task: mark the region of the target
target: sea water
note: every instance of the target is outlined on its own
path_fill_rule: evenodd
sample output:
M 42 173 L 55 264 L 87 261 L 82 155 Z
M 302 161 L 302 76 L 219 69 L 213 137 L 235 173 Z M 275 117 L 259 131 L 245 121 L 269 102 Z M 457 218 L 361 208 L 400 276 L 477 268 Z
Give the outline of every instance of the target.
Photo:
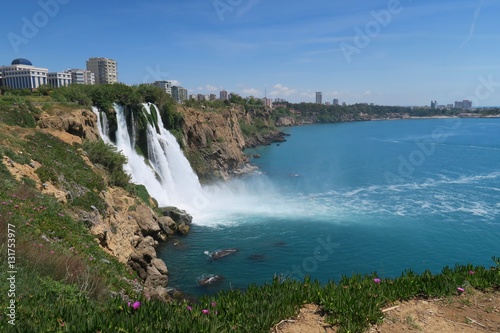
M 207 195 L 206 205 L 194 213 L 195 218 L 189 235 L 159 246 L 159 256 L 166 261 L 170 272 L 169 285 L 192 295 L 210 294 L 222 289 L 243 288 L 252 283 L 260 284 L 268 282 L 276 275 L 298 279 L 307 275 L 322 282 L 337 280 L 344 275 L 377 272 L 380 277 L 395 277 L 410 268 L 419 273 L 427 269 L 438 273 L 443 266 L 470 263 L 487 266 L 493 263 L 490 256 L 500 256 L 500 119 L 453 119 L 440 119 L 378 121 L 301 126 L 285 129 L 290 135 L 284 143 L 254 149 L 247 152 L 261 156 L 251 161 L 259 168 L 258 172 L 243 178 L 205 188 Z M 239 252 L 213 261 L 203 252 L 235 247 Z M 225 277 L 219 283 L 201 287 L 196 280 L 205 275 L 217 275 Z

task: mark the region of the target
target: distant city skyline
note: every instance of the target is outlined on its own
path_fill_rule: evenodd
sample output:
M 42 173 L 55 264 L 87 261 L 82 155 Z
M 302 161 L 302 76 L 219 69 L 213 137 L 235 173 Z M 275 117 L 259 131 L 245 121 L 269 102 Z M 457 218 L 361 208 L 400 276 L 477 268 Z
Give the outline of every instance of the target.
M 106 2 L 91 0 L 84 2 L 65 0 L 41 0 L 28 3 L 6 2 L 1 8 L 7 13 L 0 23 L 0 35 L 3 39 L 0 55 L 0 65 L 9 65 L 14 58 L 27 58 L 37 67 L 48 68 L 55 73 L 74 68 L 86 68 L 86 60 L 95 56 L 115 59 L 119 65 L 119 82 L 134 84 L 171 80 L 188 89 L 188 94 L 218 94 L 222 90 L 249 96 L 280 98 L 293 102 L 315 102 L 315 92 L 322 91 L 323 102 L 337 99 L 343 103 L 373 103 L 381 105 L 429 105 L 431 100 L 447 105 L 456 101 L 470 100 L 475 107 L 500 105 L 500 66 L 497 59 L 500 37 L 496 15 L 500 8 L 500 3 L 495 0 L 430 1 L 390 0 L 359 1 L 354 3 L 343 0 L 332 2 L 314 0 L 304 3 L 277 1 L 244 0 L 229 2 L 221 0 L 227 6 L 217 7 L 213 1 L 194 0 L 189 2 L 166 0 Z

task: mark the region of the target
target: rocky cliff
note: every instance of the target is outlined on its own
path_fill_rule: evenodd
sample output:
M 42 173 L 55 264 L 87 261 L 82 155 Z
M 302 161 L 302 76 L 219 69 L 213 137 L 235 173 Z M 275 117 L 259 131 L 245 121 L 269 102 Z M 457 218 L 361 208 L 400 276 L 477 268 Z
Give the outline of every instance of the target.
M 81 190 L 82 185 L 41 180 L 37 171 L 45 166 L 42 162 L 32 159 L 28 164 L 18 163 L 3 155 L 2 162 L 15 179 L 19 181 L 30 179 L 34 186 L 42 193 L 53 196 L 62 204 L 67 207 L 67 211 L 75 220 L 83 222 L 96 237 L 96 241 L 107 252 L 136 271 L 141 280 L 135 286 L 152 297 L 164 300 L 170 299 L 166 287 L 168 283 L 168 270 L 166 264 L 158 258 L 155 249 L 160 241 L 165 241 L 177 234 L 185 234 L 189 231 L 190 217 L 187 213 L 177 210 L 173 207 L 151 209 L 153 201 L 149 205 L 136 196 L 120 187 L 109 186 L 98 194 L 104 204 L 103 210 L 92 206 L 88 210 L 68 205 L 74 198 L 75 189 Z M 37 131 L 49 134 L 70 145 L 81 144 L 83 139 L 94 141 L 99 139 L 96 114 L 86 109 L 63 110 L 56 107 L 50 113 L 42 112 L 36 116 L 38 129 L 22 129 L 23 136 L 28 136 Z M 91 168 L 94 173 L 105 178 L 105 173 L 100 165 L 94 165 L 86 155 L 85 150 L 77 149 L 78 153 L 84 162 L 83 168 Z
M 239 123 L 241 115 L 239 109 L 226 109 L 219 112 L 213 112 L 184 107 L 179 107 L 179 112 L 183 114 L 184 120 L 182 145 L 189 160 L 192 166 L 202 180 L 207 181 L 218 179 L 228 179 L 229 175 L 245 165 L 247 159 L 242 150 L 245 148 L 245 139 L 240 127 Z
M 284 141 L 284 134 L 275 127 L 271 117 L 270 111 L 262 108 L 246 110 L 243 106 L 233 105 L 229 107 L 209 110 L 190 108 L 182 106 L 178 106 L 177 112 L 181 113 L 184 119 L 182 143 L 185 152 L 192 166 L 202 181 L 206 182 L 221 179 L 226 180 L 233 175 L 238 174 L 247 167 L 248 157 L 243 153 L 243 149 L 260 145 L 267 145 L 271 143 Z

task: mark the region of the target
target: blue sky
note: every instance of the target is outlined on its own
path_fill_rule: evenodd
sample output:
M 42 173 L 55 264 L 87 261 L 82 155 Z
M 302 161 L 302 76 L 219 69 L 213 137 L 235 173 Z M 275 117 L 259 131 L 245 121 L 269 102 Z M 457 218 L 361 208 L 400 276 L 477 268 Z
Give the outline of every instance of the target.
M 119 81 L 129 84 L 166 80 L 176 80 L 193 93 L 218 93 L 221 89 L 259 97 L 283 98 L 293 102 L 314 102 L 315 91 L 323 91 L 323 102 L 336 98 L 348 104 L 362 102 L 390 105 L 429 105 L 432 99 L 441 104 L 452 103 L 456 100 L 472 99 L 475 106 L 500 106 L 500 26 L 498 22 L 500 4 L 499 0 L 447 0 L 439 1 L 417 0 L 324 1 L 242 0 L 150 0 L 146 1 L 46 0 L 21 0 L 1 3 L 0 10 L 3 14 L 0 23 L 0 65 L 7 65 L 16 57 L 30 58 L 34 65 L 60 71 L 70 68 L 84 68 L 88 57 L 108 57 L 118 61 Z

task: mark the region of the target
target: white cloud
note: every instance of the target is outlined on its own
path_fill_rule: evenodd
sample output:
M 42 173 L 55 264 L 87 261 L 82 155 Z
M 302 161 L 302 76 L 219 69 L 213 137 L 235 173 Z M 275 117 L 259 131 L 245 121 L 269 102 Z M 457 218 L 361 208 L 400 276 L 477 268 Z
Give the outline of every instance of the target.
M 283 97 L 290 96 L 296 94 L 297 94 L 297 90 L 284 86 L 281 84 L 277 84 L 273 86 L 274 90 L 270 92 L 270 95 L 273 96 L 279 97 L 279 96 Z
M 244 88 L 246 89 L 242 89 L 241 91 L 243 94 L 252 95 L 256 97 L 259 95 L 260 95 L 260 93 L 257 89 L 253 88 Z
M 200 86 L 196 89 L 199 91 L 203 91 L 212 92 L 220 90 L 216 87 L 212 85 L 208 84 L 204 86 Z
M 180 82 L 176 80 L 168 80 L 171 82 L 172 86 L 182 86 L 181 82 Z

